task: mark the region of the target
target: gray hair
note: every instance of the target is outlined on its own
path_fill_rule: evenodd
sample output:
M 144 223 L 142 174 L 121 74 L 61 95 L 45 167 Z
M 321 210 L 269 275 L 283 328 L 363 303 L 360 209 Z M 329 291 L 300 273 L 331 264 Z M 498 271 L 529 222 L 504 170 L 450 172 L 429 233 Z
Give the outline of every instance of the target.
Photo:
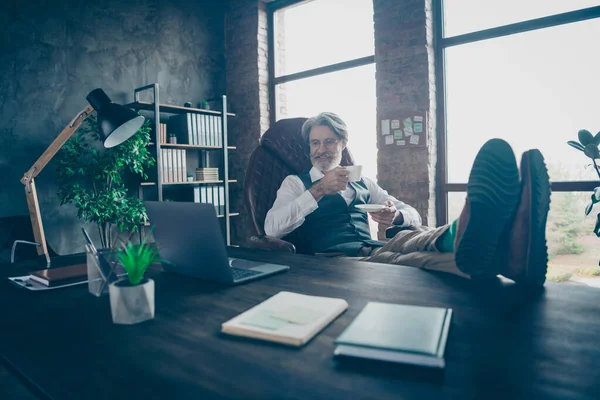
M 309 136 L 313 127 L 318 126 L 327 126 L 334 132 L 337 137 L 345 143 L 348 143 L 348 133 L 346 124 L 337 114 L 330 112 L 323 112 L 306 120 L 301 129 L 301 135 L 304 141 L 309 142 Z

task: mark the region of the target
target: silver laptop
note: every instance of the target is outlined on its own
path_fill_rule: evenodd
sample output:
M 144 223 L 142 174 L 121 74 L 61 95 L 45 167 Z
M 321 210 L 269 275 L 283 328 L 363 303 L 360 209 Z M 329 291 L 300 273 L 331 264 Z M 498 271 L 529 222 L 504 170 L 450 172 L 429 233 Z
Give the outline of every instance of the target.
M 199 203 L 169 202 L 154 202 L 146 201 L 145 205 L 150 222 L 153 227 L 153 233 L 160 255 L 163 260 L 163 268 L 168 271 L 192 277 L 205 279 L 231 285 L 242 283 L 289 270 L 289 266 L 228 257 L 219 222 L 217 218 L 214 205 Z

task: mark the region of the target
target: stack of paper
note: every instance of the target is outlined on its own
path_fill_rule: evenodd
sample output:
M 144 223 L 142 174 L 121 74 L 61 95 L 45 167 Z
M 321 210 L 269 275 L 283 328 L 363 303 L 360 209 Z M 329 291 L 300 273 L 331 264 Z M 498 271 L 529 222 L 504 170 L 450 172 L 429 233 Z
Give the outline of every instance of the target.
M 196 180 L 201 181 L 217 181 L 218 179 L 218 174 L 219 172 L 218 168 L 197 168 L 196 171 Z

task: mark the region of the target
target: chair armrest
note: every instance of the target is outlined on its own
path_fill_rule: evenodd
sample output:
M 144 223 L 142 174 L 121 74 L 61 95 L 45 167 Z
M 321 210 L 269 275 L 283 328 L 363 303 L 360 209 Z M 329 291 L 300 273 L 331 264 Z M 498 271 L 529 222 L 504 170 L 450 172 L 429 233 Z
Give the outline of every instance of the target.
M 284 252 L 295 253 L 296 251 L 295 246 L 291 243 L 277 238 L 266 236 L 251 236 L 247 244 L 251 247 L 263 250 L 271 251 Z

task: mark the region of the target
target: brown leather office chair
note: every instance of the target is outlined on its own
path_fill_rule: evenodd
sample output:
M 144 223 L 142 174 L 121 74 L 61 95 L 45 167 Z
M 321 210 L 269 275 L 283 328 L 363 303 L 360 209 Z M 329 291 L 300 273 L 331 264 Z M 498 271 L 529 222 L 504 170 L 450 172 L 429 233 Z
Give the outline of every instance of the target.
M 247 239 L 245 245 L 251 247 L 267 250 L 283 251 L 295 253 L 296 249 L 292 243 L 279 239 L 266 236 L 264 230 L 264 223 L 267 212 L 272 207 L 278 190 L 286 176 L 293 174 L 299 174 L 307 172 L 311 167 L 309 145 L 301 139 L 301 127 L 308 118 L 291 118 L 279 120 L 264 133 L 260 140 L 260 144 L 252 153 L 245 176 L 244 191 L 244 201 L 250 217 L 250 223 L 251 237 Z M 353 158 L 347 147 L 342 154 L 341 165 L 346 166 L 354 164 Z

